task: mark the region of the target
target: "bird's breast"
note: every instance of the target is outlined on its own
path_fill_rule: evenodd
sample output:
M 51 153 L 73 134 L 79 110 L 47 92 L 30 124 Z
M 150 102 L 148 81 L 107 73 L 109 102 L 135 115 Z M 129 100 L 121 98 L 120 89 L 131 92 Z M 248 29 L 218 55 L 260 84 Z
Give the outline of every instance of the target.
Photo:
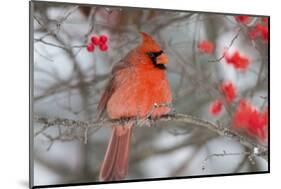
M 170 87 L 167 79 L 166 78 L 166 73 L 162 70 L 156 69 L 134 68 L 129 68 L 121 71 L 116 75 L 116 87 L 114 92 L 108 102 L 107 107 L 107 112 L 110 118 L 116 119 L 124 117 L 144 117 L 150 114 L 153 116 L 157 116 L 168 113 L 171 110 L 167 107 L 154 108 L 154 104 L 165 104 L 171 102 L 171 98 Z

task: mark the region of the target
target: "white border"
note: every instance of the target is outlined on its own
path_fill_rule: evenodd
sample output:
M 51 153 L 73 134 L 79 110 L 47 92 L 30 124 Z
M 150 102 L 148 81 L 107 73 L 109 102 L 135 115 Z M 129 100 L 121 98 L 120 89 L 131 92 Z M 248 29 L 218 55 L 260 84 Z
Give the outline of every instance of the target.
M 0 14 L 1 24 L 0 46 L 1 50 L 0 69 L 1 94 L 0 139 L 0 158 L 1 166 L 0 177 L 1 181 L 0 184 L 1 188 L 27 188 L 28 184 L 28 96 L 29 88 L 28 81 L 28 31 L 28 0 L 10 0 L 8 1 L 2 1 Z M 270 185 L 278 185 L 280 178 L 280 161 L 281 156 L 280 143 L 281 125 L 278 119 L 280 116 L 280 109 L 281 89 L 279 80 L 281 68 L 280 53 L 280 39 L 281 31 L 280 24 L 281 14 L 280 7 L 277 0 L 257 0 L 253 1 L 237 0 L 228 1 L 224 0 L 194 0 L 190 1 L 184 0 L 174 0 L 170 1 L 156 0 L 143 0 L 139 1 L 119 0 L 67 0 L 68 2 L 101 4 L 163 8 L 218 12 L 240 13 L 270 15 L 271 17 L 271 113 L 271 174 L 209 178 L 202 178 L 179 180 L 160 181 L 102 185 L 73 187 L 67 188 L 94 188 L 98 189 L 113 188 L 111 189 L 136 188 L 197 188 L 214 188 L 218 189 L 222 188 L 233 189 L 249 187 L 256 189 L 270 187 Z

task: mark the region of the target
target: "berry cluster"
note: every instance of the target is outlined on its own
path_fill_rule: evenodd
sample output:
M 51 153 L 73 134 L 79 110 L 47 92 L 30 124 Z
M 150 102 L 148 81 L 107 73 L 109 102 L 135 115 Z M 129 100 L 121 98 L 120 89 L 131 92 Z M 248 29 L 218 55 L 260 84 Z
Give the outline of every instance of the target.
M 257 23 L 256 23 L 254 27 L 249 27 L 252 29 L 249 32 L 249 36 L 252 40 L 256 40 L 257 38 L 261 38 L 266 44 L 268 41 L 268 17 L 262 17 L 264 18 L 260 18 Z M 236 16 L 235 18 L 238 23 L 245 25 L 247 25 L 252 21 L 252 17 L 248 16 Z
M 232 54 L 228 53 L 230 52 L 225 52 L 224 54 L 224 58 L 227 64 L 232 65 L 236 70 L 241 71 L 246 71 L 248 68 L 251 62 L 249 57 L 245 56 L 242 56 L 239 51 L 235 50 L 236 51 Z
M 92 36 L 91 39 L 90 43 L 87 46 L 87 51 L 89 52 L 93 52 L 95 50 L 95 46 L 98 46 L 100 50 L 104 52 L 108 50 L 108 44 L 107 46 L 108 37 L 105 35 L 101 35 L 100 37 L 96 36 Z
M 259 23 L 256 24 L 255 27 L 254 27 L 250 30 L 249 35 L 252 40 L 255 40 L 259 38 L 263 40 L 266 44 L 268 41 L 268 18 L 264 17 L 266 18 L 262 18 Z
M 225 101 L 230 104 L 231 103 L 234 101 L 237 95 L 237 90 L 235 85 L 230 81 L 226 81 L 220 85 L 220 91 L 223 96 Z M 214 116 L 218 116 L 222 110 L 223 106 L 223 101 L 220 97 L 219 99 L 215 100 L 211 105 L 209 110 L 210 114 Z
M 243 99 L 241 99 L 235 113 L 234 112 L 233 121 L 233 127 L 236 129 L 243 131 L 252 136 L 262 141 L 266 141 L 267 140 L 268 130 L 268 108 L 265 109 L 261 111 L 258 110 L 253 106 L 247 100 Z
M 241 131 L 253 137 L 262 142 L 264 142 L 267 140 L 268 132 L 268 107 L 264 108 L 260 110 L 253 106 L 247 99 L 239 98 L 237 91 L 237 87 L 231 81 L 227 81 L 222 83 L 219 87 L 219 92 L 222 94 L 210 104 L 209 111 L 210 115 L 215 116 L 219 116 L 225 106 L 233 108 L 232 128 L 241 132 Z M 248 16 L 240 15 L 242 16 L 234 16 L 235 20 L 240 24 L 248 28 L 250 40 L 263 40 L 266 44 L 268 41 L 268 23 L 269 21 L 267 17 L 264 17 L 257 20 L 253 20 L 252 17 Z M 246 55 L 242 55 L 239 51 L 235 49 L 232 53 L 228 52 L 228 47 L 224 52 L 222 57 L 225 63 L 232 66 L 235 70 L 241 72 L 245 73 L 249 68 L 251 64 L 251 58 Z M 214 51 L 214 46 L 211 42 L 207 41 L 200 41 L 197 46 L 200 52 L 203 53 L 212 54 Z
M 260 141 L 263 142 L 267 140 L 268 128 L 268 108 L 262 109 L 264 110 L 259 110 L 253 106 L 250 102 L 242 98 L 236 108 L 233 115 L 232 122 L 232 127 L 237 130 L 241 131 L 249 135 L 254 137 Z M 223 83 L 220 87 L 220 91 L 228 104 L 232 103 L 237 96 L 236 87 L 234 84 L 229 81 Z M 214 116 L 218 116 L 221 112 L 224 106 L 223 99 L 219 98 L 212 103 L 209 110 L 210 114 Z

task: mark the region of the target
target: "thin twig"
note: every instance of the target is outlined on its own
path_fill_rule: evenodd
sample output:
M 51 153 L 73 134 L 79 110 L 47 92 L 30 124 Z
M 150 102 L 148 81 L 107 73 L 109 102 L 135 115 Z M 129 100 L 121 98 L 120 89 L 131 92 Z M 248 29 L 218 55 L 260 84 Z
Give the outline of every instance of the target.
M 214 157 L 218 157 L 233 156 L 239 156 L 243 155 L 248 156 L 249 160 L 251 160 L 252 163 L 254 163 L 251 158 L 250 158 L 253 153 L 251 152 L 236 152 L 228 153 L 225 151 L 222 152 L 224 153 L 215 153 L 207 156 L 204 160 L 202 164 L 202 170 L 205 170 L 207 162 L 208 161 Z
M 230 43 L 226 49 L 227 52 L 230 48 L 231 48 L 235 41 L 239 36 L 240 33 L 242 29 L 241 27 L 236 34 L 232 39 Z M 225 57 L 225 53 L 224 53 L 217 59 L 213 60 L 209 60 L 208 62 L 219 62 Z

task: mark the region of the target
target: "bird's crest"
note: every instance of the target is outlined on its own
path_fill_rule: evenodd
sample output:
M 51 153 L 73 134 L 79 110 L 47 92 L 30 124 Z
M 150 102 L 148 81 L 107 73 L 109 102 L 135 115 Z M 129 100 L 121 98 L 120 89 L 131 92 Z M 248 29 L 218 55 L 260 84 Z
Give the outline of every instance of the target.
M 140 32 L 140 33 L 142 37 L 142 43 L 140 45 L 141 50 L 144 52 L 153 52 L 160 51 L 162 50 L 160 46 L 151 36 L 144 32 Z

